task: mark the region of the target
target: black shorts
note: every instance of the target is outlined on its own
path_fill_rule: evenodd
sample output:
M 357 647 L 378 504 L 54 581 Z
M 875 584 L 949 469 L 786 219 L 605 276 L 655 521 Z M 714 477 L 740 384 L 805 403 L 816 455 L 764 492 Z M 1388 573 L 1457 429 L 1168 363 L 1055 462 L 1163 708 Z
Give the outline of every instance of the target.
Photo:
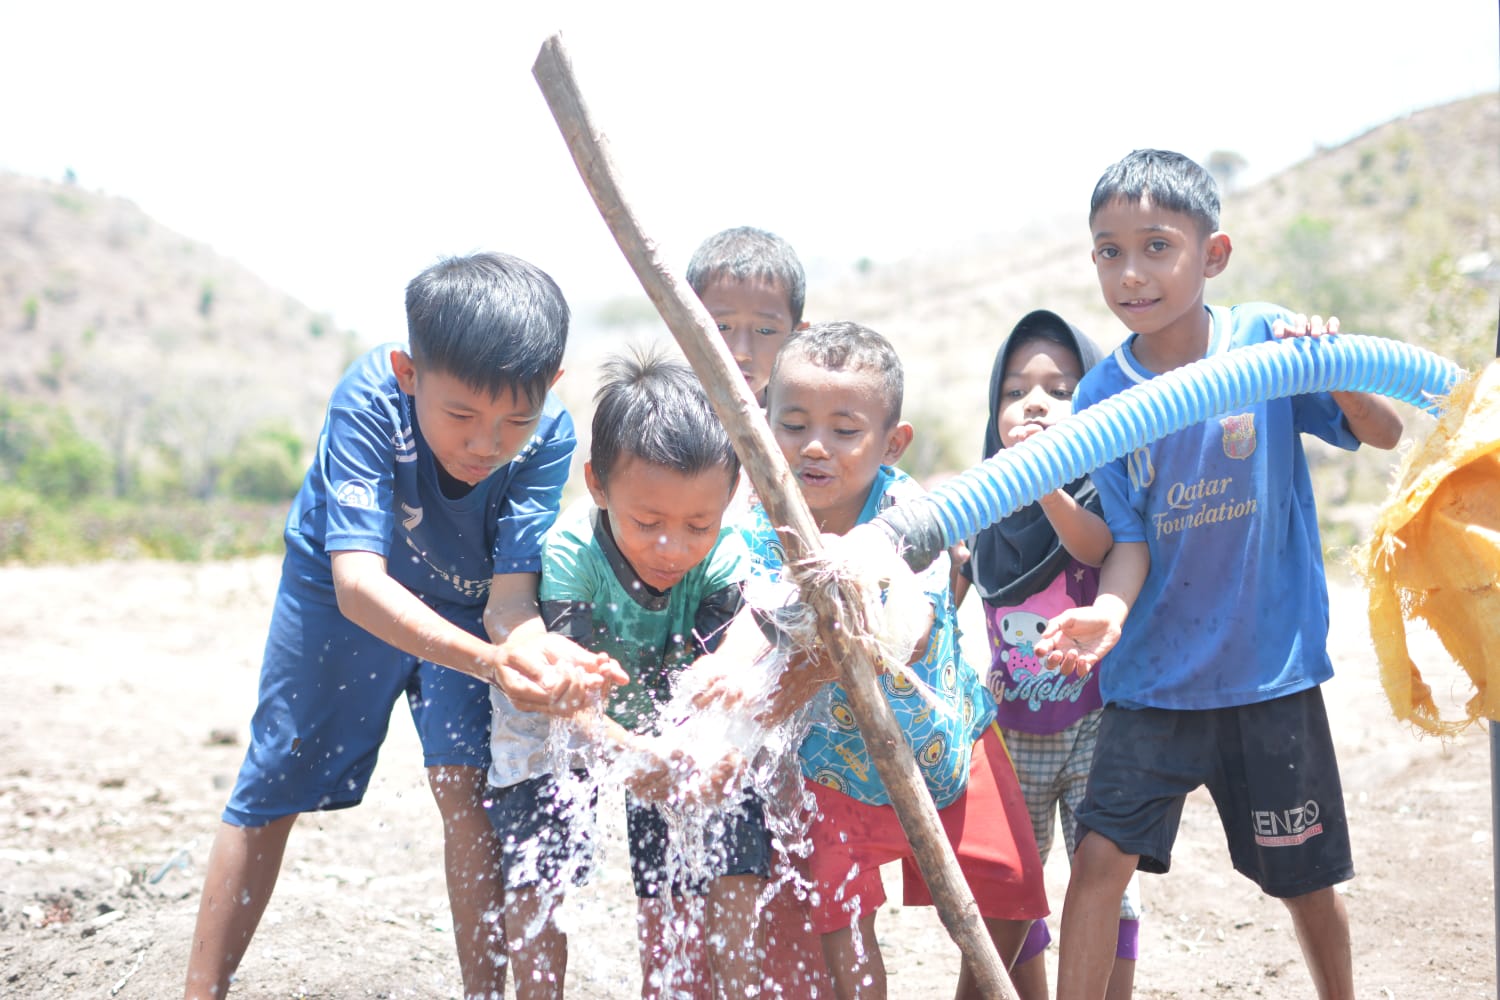
M 679 872 L 692 872 L 687 878 L 680 874 L 672 878 L 671 895 L 706 895 L 709 879 L 725 876 L 750 875 L 767 878 L 770 871 L 770 840 L 760 800 L 748 792 L 737 806 L 712 813 L 704 826 L 684 831 L 683 839 L 704 849 L 705 855 L 687 867 L 677 864 L 669 866 Z M 637 898 L 661 897 L 669 876 L 668 851 L 680 852 L 684 841 L 671 839 L 667 820 L 654 806 L 636 801 L 627 794 L 627 825 L 632 875 Z
M 1345 809 L 1336 758 L 1320 689 L 1314 688 L 1262 703 L 1213 710 L 1172 710 L 1105 707 L 1087 790 L 1077 815 L 1081 835 L 1085 829 L 1104 836 L 1127 854 L 1139 855 L 1141 871 L 1166 873 L 1186 794 L 1206 785 L 1219 811 L 1234 868 L 1258 884 L 1266 894 L 1279 898 L 1295 897 L 1348 880 L 1354 875 Z
M 584 885 L 591 873 L 593 857 L 592 840 L 593 814 L 598 791 L 589 783 L 587 772 L 579 770 L 568 780 L 560 783 L 552 774 L 535 777 L 504 788 L 489 786 L 485 800 L 486 811 L 501 843 L 502 886 L 510 891 L 539 885 L 554 886 L 566 878 L 575 885 Z

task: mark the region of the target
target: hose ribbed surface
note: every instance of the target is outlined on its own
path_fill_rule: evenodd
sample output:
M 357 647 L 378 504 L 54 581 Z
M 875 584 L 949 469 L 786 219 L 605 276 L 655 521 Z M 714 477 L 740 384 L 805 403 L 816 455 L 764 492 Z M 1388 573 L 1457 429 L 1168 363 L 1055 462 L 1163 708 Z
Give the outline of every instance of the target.
M 1455 364 L 1421 348 L 1378 336 L 1344 335 L 1265 342 L 1187 365 L 1113 396 L 944 482 L 924 497 L 886 510 L 877 520 L 901 542 L 910 565 L 924 567 L 942 550 L 1102 465 L 1166 435 L 1260 401 L 1323 391 L 1350 391 L 1380 394 L 1439 414 L 1441 402 L 1462 372 Z

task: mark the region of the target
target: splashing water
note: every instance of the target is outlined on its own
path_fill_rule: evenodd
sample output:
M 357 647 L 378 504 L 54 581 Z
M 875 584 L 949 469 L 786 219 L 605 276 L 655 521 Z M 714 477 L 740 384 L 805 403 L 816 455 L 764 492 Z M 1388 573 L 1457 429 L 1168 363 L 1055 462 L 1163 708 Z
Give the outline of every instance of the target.
M 568 904 L 568 888 L 586 882 L 591 871 L 607 864 L 595 801 L 618 802 L 619 794 L 638 774 L 673 759 L 673 790 L 664 801 L 655 802 L 667 830 L 662 852 L 665 885 L 691 890 L 681 895 L 663 889 L 647 927 L 654 938 L 647 974 L 657 983 L 657 994 L 668 999 L 688 995 L 708 974 L 704 956 L 711 951 L 743 952 L 751 943 L 709 928 L 704 897 L 698 895 L 722 866 L 721 839 L 747 792 L 758 796 L 774 848 L 789 854 L 806 854 L 806 815 L 811 802 L 802 785 L 795 754 L 811 717 L 811 708 L 778 725 L 763 725 L 756 718 L 768 705 L 785 664 L 785 651 L 771 651 L 735 674 L 743 689 L 743 699 L 732 707 L 694 708 L 691 702 L 708 680 L 706 671 L 685 670 L 677 676 L 672 699 L 659 710 L 656 735 L 640 738 L 638 748 L 624 753 L 601 752 L 597 735 L 564 720 L 553 721 L 544 752 L 558 786 L 557 812 L 565 818 L 575 840 L 592 844 L 595 852 L 572 852 L 554 878 L 536 879 L 543 903 L 520 932 L 529 940 L 546 932 L 549 919 L 565 934 L 576 928 L 584 911 Z M 755 885 L 754 912 L 760 912 L 786 882 L 804 899 L 810 888 L 791 865 L 778 865 L 771 879 Z M 709 772 L 713 765 L 727 759 L 738 765 L 729 781 L 717 781 Z M 525 845 L 531 854 L 517 860 L 539 876 L 542 859 L 537 845 Z M 793 983 L 760 995 L 799 996 Z
M 813 615 L 791 584 L 768 578 L 746 584 L 746 601 L 776 622 L 783 641 L 753 662 L 733 667 L 738 700 L 697 707 L 694 698 L 716 679 L 709 670 L 683 670 L 674 679 L 672 698 L 659 708 L 655 731 L 624 752 L 601 752 L 601 734 L 575 721 L 553 721 L 544 753 L 559 786 L 558 803 L 580 842 L 587 840 L 599 856 L 581 853 L 569 858 L 558 878 L 546 882 L 546 903 L 522 931 L 528 939 L 543 932 L 549 918 L 566 934 L 576 921 L 565 900 L 567 886 L 586 882 L 592 869 L 605 864 L 594 803 L 629 786 L 633 779 L 670 761 L 673 788 L 664 801 L 654 802 L 668 829 L 663 854 L 666 886 L 702 889 L 719 869 L 720 840 L 748 792 L 758 798 L 774 849 L 788 856 L 805 856 L 810 848 L 806 827 L 814 802 L 802 783 L 796 752 L 813 721 L 829 719 L 829 688 L 779 723 L 762 722 L 791 656 L 818 646 Z M 742 949 L 750 945 L 707 928 L 703 896 L 662 891 L 650 926 L 656 937 L 649 973 L 662 997 L 688 996 L 694 983 L 706 975 L 704 952 L 715 948 Z M 832 560 L 815 569 L 822 577 L 877 581 L 865 612 L 874 632 L 871 643 L 885 663 L 906 663 L 927 622 L 927 600 L 899 558 L 892 565 Z M 816 899 L 816 891 L 792 865 L 779 865 L 757 890 L 757 914 L 784 888 L 801 900 Z M 863 955 L 857 899 L 842 900 L 843 886 L 835 890 L 835 901 L 852 914 L 855 951 Z M 796 983 L 775 983 L 761 996 L 802 996 Z

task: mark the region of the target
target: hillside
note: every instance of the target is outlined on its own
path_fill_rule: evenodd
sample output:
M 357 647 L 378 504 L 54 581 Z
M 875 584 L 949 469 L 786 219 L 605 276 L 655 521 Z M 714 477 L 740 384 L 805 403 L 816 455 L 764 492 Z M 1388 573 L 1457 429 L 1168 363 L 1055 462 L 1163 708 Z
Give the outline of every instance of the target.
M 1259 185 L 1225 193 L 1221 224 L 1236 247 L 1227 272 L 1209 284 L 1209 300 L 1223 303 L 1259 299 L 1340 318 L 1346 331 L 1396 336 L 1472 366 L 1492 355 L 1500 306 L 1500 95 L 1489 94 L 1412 114 L 1320 153 Z M 1126 332 L 1102 304 L 1091 262 L 1086 222 L 1089 191 L 1079 192 L 1077 217 L 1061 220 L 1026 220 L 1024 202 L 989 210 L 1023 217 L 1014 235 L 990 244 L 963 248 L 949 256 L 878 266 L 809 292 L 809 318 L 859 318 L 893 339 L 908 369 L 909 417 L 929 441 L 922 461 L 931 472 L 976 461 L 993 346 L 1026 311 L 1046 306 L 1073 320 L 1103 344 L 1115 344 Z
M 329 387 L 356 347 L 354 337 L 206 246 L 155 223 L 130 202 L 64 184 L 0 173 L 0 328 L 9 361 L 0 380 L 0 490 L 15 479 L 17 412 L 64 414 L 109 464 L 114 496 L 207 497 L 223 487 L 225 462 L 238 446 L 271 433 L 302 456 L 280 456 L 273 487 L 305 460 Z M 1261 184 L 1227 191 L 1222 222 L 1236 245 L 1229 271 L 1209 285 L 1214 302 L 1265 299 L 1342 318 L 1345 330 L 1401 337 L 1472 366 L 1492 352 L 1500 285 L 1500 95 L 1488 94 L 1416 113 L 1317 154 Z M 1076 218 L 1031 218 L 1022 191 L 976 208 L 976 229 L 1011 229 L 1005 238 L 978 241 L 935 256 L 889 263 L 851 262 L 841 274 L 817 275 L 809 293 L 808 319 L 860 319 L 892 338 L 908 367 L 908 415 L 920 432 L 905 464 L 922 476 L 954 471 L 976 460 L 992 347 L 1022 314 L 1041 305 L 1060 311 L 1106 344 L 1124 333 L 1102 304 L 1088 256 L 1084 191 Z M 627 342 L 668 338 L 644 297 L 578 313 L 562 393 L 586 431 L 598 356 Z M 1328 501 L 1369 505 L 1383 489 L 1387 456 L 1333 463 L 1333 482 L 1319 484 Z M 569 290 L 577 302 L 587 301 L 587 290 Z
M 188 494 L 201 494 L 227 451 L 257 429 L 282 427 L 303 436 L 315 430 L 330 384 L 351 357 L 349 337 L 332 328 L 328 320 L 202 244 L 159 225 L 130 202 L 69 185 L 0 173 L 0 326 L 8 363 L 0 380 L 0 397 L 11 405 L 67 412 L 79 432 L 115 456 L 120 480 L 173 477 Z

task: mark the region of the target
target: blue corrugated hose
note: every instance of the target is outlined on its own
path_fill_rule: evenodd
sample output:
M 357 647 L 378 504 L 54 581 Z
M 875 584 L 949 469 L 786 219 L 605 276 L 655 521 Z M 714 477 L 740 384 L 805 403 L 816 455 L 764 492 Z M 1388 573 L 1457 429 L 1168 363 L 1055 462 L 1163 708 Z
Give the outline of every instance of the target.
M 1462 373 L 1457 365 L 1419 347 L 1380 337 L 1344 334 L 1267 342 L 1187 365 L 1113 396 L 946 481 L 924 497 L 888 509 L 875 520 L 899 542 L 907 562 L 917 570 L 929 564 L 939 552 L 1102 465 L 1173 432 L 1261 401 L 1322 391 L 1353 391 L 1380 394 L 1439 414 L 1443 399 Z

